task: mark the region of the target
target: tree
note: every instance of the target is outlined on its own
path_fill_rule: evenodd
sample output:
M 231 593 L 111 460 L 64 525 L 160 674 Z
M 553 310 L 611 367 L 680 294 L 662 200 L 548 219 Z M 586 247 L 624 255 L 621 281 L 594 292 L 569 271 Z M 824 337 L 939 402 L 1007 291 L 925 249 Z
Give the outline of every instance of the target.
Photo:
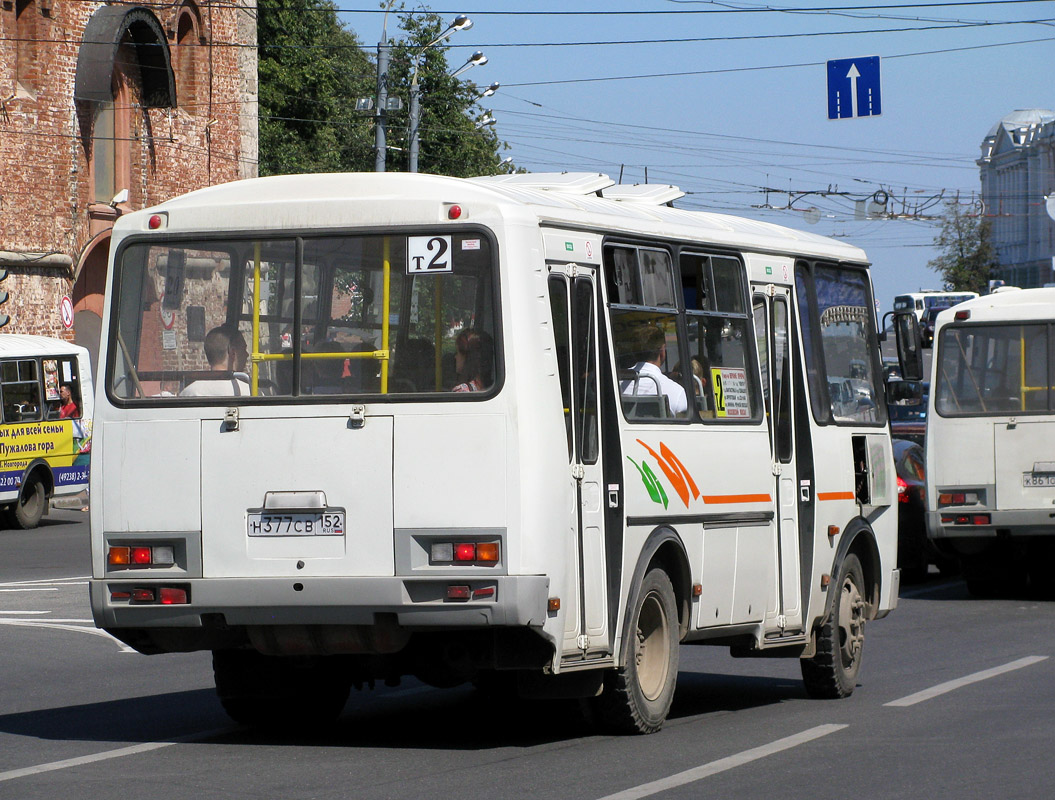
M 260 175 L 331 171 L 370 171 L 374 170 L 374 114 L 355 110 L 358 98 L 375 98 L 377 66 L 353 32 L 343 28 L 331 0 L 260 0 L 258 15 Z M 511 171 L 498 157 L 500 142 L 492 130 L 475 125 L 483 113 L 476 102 L 480 92 L 473 83 L 449 77 L 445 42 L 423 49 L 447 28 L 439 16 L 430 12 L 405 13 L 401 19 L 402 37 L 390 41 L 389 96 L 402 98 L 403 110 L 387 112 L 387 170 L 404 172 L 409 168 L 408 138 L 410 87 L 414 59 L 420 57 L 418 76 L 421 104 L 419 171 L 464 177 Z
M 928 263 L 929 267 L 942 275 L 946 290 L 985 292 L 998 264 L 990 239 L 990 221 L 977 214 L 967 213 L 966 209 L 974 206 L 964 206 L 955 201 L 947 203 L 940 232 L 934 241 L 935 246 L 941 249 L 942 253 Z
M 376 70 L 354 34 L 342 27 L 333 4 L 327 0 L 260 0 L 258 7 L 259 74 L 259 171 L 261 175 L 307 172 L 372 170 L 373 166 L 373 135 L 372 116 L 354 110 L 358 97 L 374 97 Z

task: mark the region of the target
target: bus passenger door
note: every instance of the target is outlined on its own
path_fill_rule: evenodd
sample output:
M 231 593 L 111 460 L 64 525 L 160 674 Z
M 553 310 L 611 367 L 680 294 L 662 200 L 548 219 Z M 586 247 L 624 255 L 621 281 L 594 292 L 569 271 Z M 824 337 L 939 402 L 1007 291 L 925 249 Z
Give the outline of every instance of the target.
M 786 287 L 766 286 L 766 295 L 756 294 L 753 302 L 756 338 L 759 346 L 771 440 L 777 502 L 777 558 L 778 600 L 775 610 L 771 605 L 767 612 L 766 631 L 779 631 L 780 635 L 794 635 L 802 630 L 801 584 L 799 543 L 797 470 L 794 433 L 793 372 L 795 361 L 791 356 L 790 307 L 790 291 Z
M 574 504 L 569 511 L 569 553 L 574 563 L 562 594 L 572 607 L 566 607 L 562 654 L 563 661 L 573 661 L 607 653 L 610 645 L 605 577 L 606 561 L 604 529 L 605 501 L 602 465 L 598 362 L 599 335 L 596 272 L 574 265 L 551 266 L 550 297 L 569 443 L 569 482 Z

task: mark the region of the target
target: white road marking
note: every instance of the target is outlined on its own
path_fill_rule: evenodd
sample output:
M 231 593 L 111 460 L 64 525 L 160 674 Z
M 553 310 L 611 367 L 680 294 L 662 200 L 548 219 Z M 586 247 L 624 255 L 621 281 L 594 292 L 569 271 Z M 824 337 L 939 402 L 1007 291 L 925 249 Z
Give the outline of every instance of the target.
M 41 586 L 40 587 L 18 588 L 0 588 L 0 593 L 15 593 L 38 592 L 57 592 L 59 588 Z
M 125 653 L 136 653 L 137 651 L 113 637 L 109 633 L 96 628 L 78 624 L 60 624 L 56 621 L 21 620 L 15 619 L 0 619 L 0 626 L 14 626 L 48 628 L 59 630 L 70 631 L 103 637 L 113 642 Z
M 994 677 L 1047 660 L 1048 656 L 1028 656 L 1001 666 L 978 672 L 950 681 L 942 683 L 930 688 L 887 703 L 884 706 L 899 707 L 907 707 L 933 698 L 970 684 Z
M 112 759 L 161 749 L 177 744 L 192 742 L 230 732 L 236 728 L 227 728 L 203 732 L 182 737 L 177 737 L 165 742 L 149 742 L 94 754 L 12 770 L 0 773 L 0 782 L 63 769 L 90 764 Z
M 4 610 L 0 610 L 0 615 L 16 615 L 20 616 L 29 615 L 43 615 L 50 614 L 50 611 L 44 611 L 40 610 L 32 611 Z
M 818 726 L 782 739 L 724 758 L 648 783 L 614 794 L 606 796 L 600 800 L 635 800 L 685 785 L 809 742 L 848 727 L 843 724 L 828 724 Z
M 73 576 L 68 577 L 41 579 L 0 583 L 0 587 L 14 587 L 40 585 L 78 585 L 87 583 L 90 576 Z

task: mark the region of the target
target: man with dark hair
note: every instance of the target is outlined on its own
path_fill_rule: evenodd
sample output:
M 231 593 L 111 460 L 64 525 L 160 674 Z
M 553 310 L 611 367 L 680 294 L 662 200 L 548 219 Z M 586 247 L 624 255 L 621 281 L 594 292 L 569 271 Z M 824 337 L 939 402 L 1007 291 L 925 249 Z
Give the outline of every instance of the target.
M 209 331 L 204 340 L 204 351 L 211 371 L 218 375 L 196 380 L 183 389 L 179 396 L 213 397 L 250 395 L 250 389 L 247 376 L 244 372 L 248 355 L 248 351 L 244 337 L 237 329 L 224 326 L 219 326 Z
M 678 415 L 687 412 L 687 397 L 684 387 L 664 374 L 661 367 L 666 357 L 666 335 L 658 325 L 648 324 L 637 331 L 639 345 L 638 350 L 641 360 L 632 368 L 638 375 L 637 380 L 624 380 L 621 384 L 621 392 L 626 395 L 646 396 L 660 394 L 666 398 L 671 413 Z

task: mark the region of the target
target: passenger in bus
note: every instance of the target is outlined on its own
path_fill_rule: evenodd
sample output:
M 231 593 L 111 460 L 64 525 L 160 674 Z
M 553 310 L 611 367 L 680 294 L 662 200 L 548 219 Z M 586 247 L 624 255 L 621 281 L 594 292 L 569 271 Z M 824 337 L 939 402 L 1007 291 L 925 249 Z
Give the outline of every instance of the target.
M 633 380 L 621 380 L 620 390 L 623 395 L 654 395 L 658 393 L 665 397 L 671 413 L 679 416 L 687 411 L 687 397 L 684 387 L 664 374 L 661 367 L 666 358 L 666 336 L 662 329 L 655 325 L 645 325 L 637 331 L 639 361 L 631 368 L 639 376 Z
M 180 396 L 217 397 L 250 395 L 248 377 L 244 372 L 248 355 L 248 351 L 244 337 L 237 329 L 224 326 L 219 326 L 209 331 L 204 340 L 204 351 L 211 371 L 217 373 L 215 377 L 202 378 L 191 383 L 180 392 Z
M 62 384 L 59 390 L 60 400 L 59 419 L 74 418 L 78 418 L 82 415 L 78 402 L 73 398 L 71 387 L 67 384 Z
M 332 357 L 321 359 L 310 359 L 314 374 L 314 380 L 312 386 L 312 393 L 317 395 L 328 394 L 341 394 L 347 391 L 344 381 L 344 375 L 347 370 L 348 359 L 341 357 Z M 314 352 L 323 353 L 335 353 L 344 352 L 345 348 L 340 342 L 328 340 L 319 343 Z
M 492 386 L 494 369 L 494 349 L 492 337 L 487 332 L 467 329 L 459 333 L 456 339 L 456 368 L 458 377 L 462 382 L 452 388 L 453 392 L 471 392 L 482 391 Z

